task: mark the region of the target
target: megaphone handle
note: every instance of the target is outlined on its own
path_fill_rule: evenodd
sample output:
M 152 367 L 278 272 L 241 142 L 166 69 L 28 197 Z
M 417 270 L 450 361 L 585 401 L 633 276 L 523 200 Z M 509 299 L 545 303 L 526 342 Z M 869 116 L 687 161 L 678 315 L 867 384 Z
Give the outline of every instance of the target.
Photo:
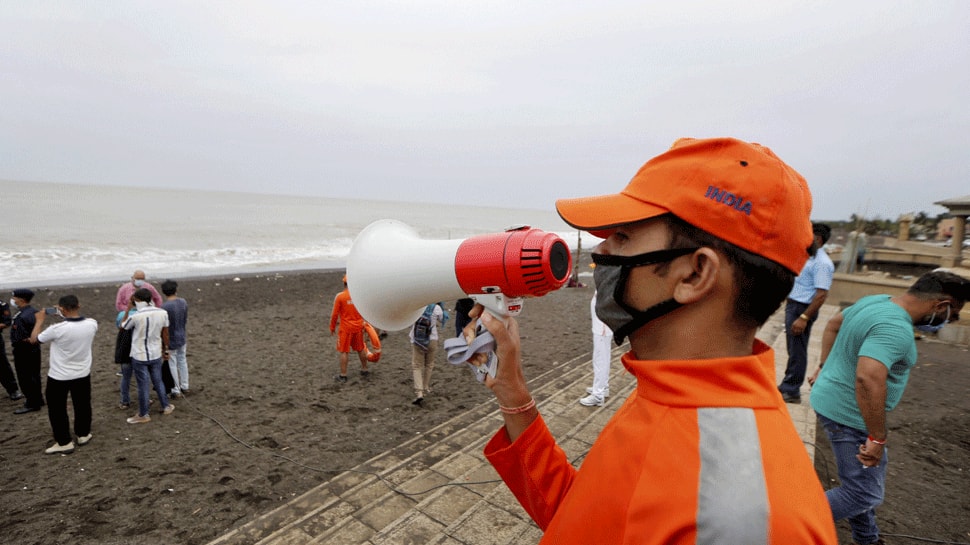
M 493 315 L 505 322 L 507 317 L 512 316 L 516 316 L 521 312 L 522 306 L 523 298 L 519 297 L 507 297 L 501 292 L 488 294 L 468 294 L 469 298 L 480 304 Z

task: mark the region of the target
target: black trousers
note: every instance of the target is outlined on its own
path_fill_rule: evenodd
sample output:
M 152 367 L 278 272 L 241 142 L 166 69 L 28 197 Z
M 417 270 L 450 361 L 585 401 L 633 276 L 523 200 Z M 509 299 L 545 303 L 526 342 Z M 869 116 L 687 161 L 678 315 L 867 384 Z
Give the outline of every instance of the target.
M 13 371 L 11 367 L 6 353 L 6 349 L 4 337 L 0 333 L 0 385 L 6 390 L 9 395 L 12 395 L 19 390 L 18 384 Z
M 13 343 L 13 353 L 16 371 L 21 390 L 25 397 L 25 407 L 38 408 L 44 405 L 44 401 L 41 389 L 41 351 L 39 346 L 24 342 Z
M 49 417 L 54 437 L 59 445 L 66 445 L 72 441 L 67 404 L 67 400 L 70 395 L 74 411 L 74 432 L 76 436 L 81 437 L 90 434 L 92 419 L 91 396 L 91 381 L 89 375 L 85 377 L 64 381 L 48 377 L 46 387 Z

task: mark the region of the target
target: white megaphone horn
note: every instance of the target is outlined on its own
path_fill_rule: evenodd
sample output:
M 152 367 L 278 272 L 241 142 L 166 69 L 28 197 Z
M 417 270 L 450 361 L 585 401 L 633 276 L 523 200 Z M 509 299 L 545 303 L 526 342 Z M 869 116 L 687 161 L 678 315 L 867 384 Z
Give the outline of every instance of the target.
M 556 234 L 521 226 L 504 232 L 453 240 L 422 240 L 410 226 L 395 220 L 378 220 L 365 228 L 355 239 L 347 261 L 347 279 L 351 299 L 363 318 L 378 328 L 394 331 L 410 327 L 421 314 L 426 305 L 436 302 L 471 297 L 495 314 L 502 316 L 515 315 L 521 308 L 521 297 L 540 296 L 561 287 L 567 282 L 571 268 L 571 254 L 565 242 Z

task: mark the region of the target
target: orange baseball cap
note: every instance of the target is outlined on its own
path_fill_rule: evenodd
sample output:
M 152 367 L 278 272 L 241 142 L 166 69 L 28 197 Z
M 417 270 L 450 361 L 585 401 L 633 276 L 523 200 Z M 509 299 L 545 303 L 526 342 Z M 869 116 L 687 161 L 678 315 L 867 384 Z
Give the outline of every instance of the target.
M 557 200 L 556 209 L 567 224 L 605 239 L 619 226 L 671 213 L 690 224 L 730 243 L 775 262 L 798 274 L 809 256 L 806 249 L 814 242 L 810 218 L 812 199 L 806 180 L 765 146 L 729 138 L 699 139 L 683 138 L 676 141 L 668 151 L 648 161 L 619 194 Z

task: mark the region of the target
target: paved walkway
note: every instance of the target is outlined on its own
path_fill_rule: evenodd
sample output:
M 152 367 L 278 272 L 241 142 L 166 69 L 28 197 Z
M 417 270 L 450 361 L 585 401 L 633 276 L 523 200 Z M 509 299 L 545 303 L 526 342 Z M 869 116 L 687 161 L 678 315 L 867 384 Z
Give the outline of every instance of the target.
M 473 408 L 447 422 L 320 485 L 280 507 L 259 516 L 212 541 L 209 545 L 294 545 L 298 544 L 437 545 L 487 545 L 537 543 L 542 533 L 521 508 L 482 455 L 483 446 L 503 421 L 492 401 Z M 577 404 L 593 377 L 588 353 L 529 381 L 545 420 L 568 456 L 578 465 L 609 418 L 635 388 L 635 381 L 617 361 L 622 351 L 614 348 L 610 396 L 603 407 L 591 408 Z M 776 350 L 776 372 L 779 382 L 786 363 L 783 311 L 775 314 L 758 334 Z M 814 455 L 815 417 L 808 404 L 806 388 L 803 404 L 787 406 L 810 455 Z M 815 369 L 823 325 L 838 307 L 825 306 L 815 327 L 809 350 L 810 369 Z

